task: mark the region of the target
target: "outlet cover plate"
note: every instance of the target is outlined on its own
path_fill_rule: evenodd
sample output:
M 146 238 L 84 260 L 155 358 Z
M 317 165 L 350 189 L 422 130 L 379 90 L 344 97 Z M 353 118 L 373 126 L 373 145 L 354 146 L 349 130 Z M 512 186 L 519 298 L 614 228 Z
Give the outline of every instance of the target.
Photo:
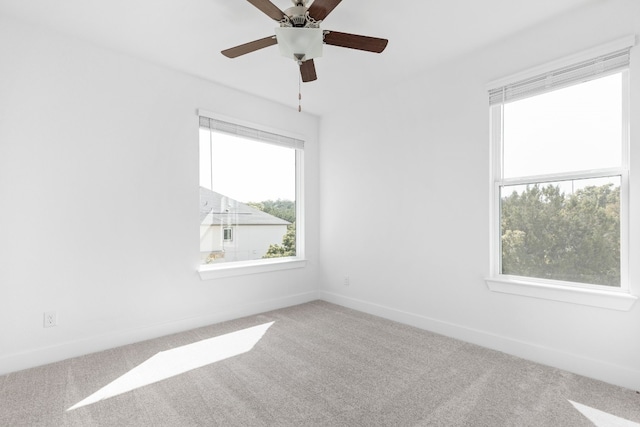
M 56 312 L 45 312 L 44 315 L 44 328 L 53 327 L 57 325 L 57 316 Z

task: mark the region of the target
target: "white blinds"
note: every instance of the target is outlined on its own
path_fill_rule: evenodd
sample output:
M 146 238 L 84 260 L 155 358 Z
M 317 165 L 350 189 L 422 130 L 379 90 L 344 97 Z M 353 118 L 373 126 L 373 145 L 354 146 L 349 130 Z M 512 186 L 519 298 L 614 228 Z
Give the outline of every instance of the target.
M 203 116 L 199 116 L 199 124 L 200 128 L 207 129 L 244 137 L 259 141 L 292 148 L 299 149 L 304 149 L 304 141 L 294 138 L 241 125 Z
M 489 90 L 489 101 L 490 105 L 498 104 L 521 99 L 593 79 L 628 67 L 630 62 L 630 47 L 622 49 L 571 65 L 498 87 Z

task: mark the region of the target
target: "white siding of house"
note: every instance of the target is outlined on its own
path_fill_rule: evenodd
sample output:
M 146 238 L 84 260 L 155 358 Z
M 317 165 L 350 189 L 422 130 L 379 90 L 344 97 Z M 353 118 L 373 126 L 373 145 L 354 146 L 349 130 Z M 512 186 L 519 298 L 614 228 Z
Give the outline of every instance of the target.
M 211 253 L 216 253 L 217 260 L 214 262 L 228 262 L 262 259 L 271 244 L 282 244 L 282 239 L 287 231 L 287 225 L 242 225 L 232 226 L 233 232 L 233 237 L 232 241 L 224 241 L 223 236 L 223 227 L 219 225 L 205 225 L 200 225 L 201 252 L 201 259 L 204 263 Z

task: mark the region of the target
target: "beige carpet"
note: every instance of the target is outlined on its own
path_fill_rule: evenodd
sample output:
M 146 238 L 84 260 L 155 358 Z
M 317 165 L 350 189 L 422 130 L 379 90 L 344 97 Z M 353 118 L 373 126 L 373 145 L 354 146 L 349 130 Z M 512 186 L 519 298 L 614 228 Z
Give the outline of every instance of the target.
M 638 426 L 640 421 L 640 394 L 624 389 L 344 308 L 319 301 L 215 325 L 15 373 L 0 377 L 0 426 L 385 426 Z

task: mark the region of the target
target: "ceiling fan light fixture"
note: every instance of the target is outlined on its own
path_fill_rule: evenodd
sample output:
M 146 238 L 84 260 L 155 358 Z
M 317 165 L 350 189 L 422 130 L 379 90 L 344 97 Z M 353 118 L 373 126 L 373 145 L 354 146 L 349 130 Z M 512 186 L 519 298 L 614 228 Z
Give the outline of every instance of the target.
M 280 27 L 275 28 L 277 42 L 282 56 L 295 60 L 297 62 L 308 60 L 322 56 L 323 40 L 323 30 L 319 28 Z
M 269 0 L 246 0 L 270 18 L 279 24 L 275 29 L 275 36 L 270 36 L 224 50 L 220 53 L 229 58 L 235 58 L 277 44 L 282 55 L 297 62 L 300 73 L 301 81 L 306 83 L 317 80 L 314 58 L 323 56 L 323 44 L 376 53 L 381 53 L 386 47 L 389 40 L 378 38 L 334 31 L 322 30 L 319 26 L 342 0 L 311 0 L 311 5 L 307 7 L 309 0 L 291 0 L 294 6 L 283 11 Z

